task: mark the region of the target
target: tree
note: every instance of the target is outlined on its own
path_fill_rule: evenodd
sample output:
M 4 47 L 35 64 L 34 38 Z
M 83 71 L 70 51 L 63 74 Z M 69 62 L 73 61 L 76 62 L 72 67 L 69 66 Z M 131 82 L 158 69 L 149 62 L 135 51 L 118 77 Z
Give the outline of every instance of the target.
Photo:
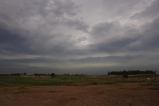
M 51 78 L 53 78 L 55 77 L 55 73 L 51 73 L 50 77 L 51 75 Z

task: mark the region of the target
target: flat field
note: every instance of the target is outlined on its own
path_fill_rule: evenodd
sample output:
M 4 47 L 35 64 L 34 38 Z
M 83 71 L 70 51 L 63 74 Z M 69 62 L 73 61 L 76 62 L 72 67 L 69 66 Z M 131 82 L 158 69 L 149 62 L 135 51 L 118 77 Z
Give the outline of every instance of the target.
M 39 77 L 29 76 L 2 76 L 0 78 L 0 106 L 159 106 L 159 82 L 158 77 L 154 79 L 155 78 L 148 78 L 144 76 L 134 76 L 127 78 L 118 77 L 114 76 L 86 76 L 82 75 L 75 76 L 62 75 L 52 78 L 48 76 L 43 76 Z

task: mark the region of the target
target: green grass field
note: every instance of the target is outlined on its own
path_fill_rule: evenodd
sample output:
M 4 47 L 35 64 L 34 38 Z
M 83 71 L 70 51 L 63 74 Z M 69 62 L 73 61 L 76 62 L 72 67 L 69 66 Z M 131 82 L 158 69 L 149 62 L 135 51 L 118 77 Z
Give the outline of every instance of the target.
M 13 85 L 29 85 L 34 86 L 55 85 L 84 85 L 95 84 L 100 83 L 98 84 L 107 83 L 110 81 L 108 80 L 103 79 L 105 78 L 99 78 L 92 76 L 80 76 L 70 75 L 72 76 L 68 75 L 59 75 L 52 78 L 49 76 L 39 76 L 41 77 L 35 76 L 37 77 L 33 76 L 1 76 L 0 79 L 0 85 L 12 86 Z
M 144 85 L 153 85 L 156 89 L 159 88 L 159 81 L 157 77 L 157 79 L 151 78 L 152 79 L 147 79 L 147 77 L 143 76 L 135 76 L 127 78 L 123 78 L 120 76 L 96 76 L 78 75 L 56 75 L 56 76 L 52 78 L 49 76 L 0 76 L 0 86 L 34 86 L 42 86 L 59 85 L 90 85 L 107 84 L 125 83 L 140 83 Z

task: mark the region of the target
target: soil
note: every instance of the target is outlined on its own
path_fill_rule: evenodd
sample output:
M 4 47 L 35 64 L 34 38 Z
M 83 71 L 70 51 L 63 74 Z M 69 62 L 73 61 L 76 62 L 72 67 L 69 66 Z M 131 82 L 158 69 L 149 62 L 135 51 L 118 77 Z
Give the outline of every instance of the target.
M 26 87 L 0 87 L 0 106 L 159 106 L 159 90 L 153 90 L 146 86 L 142 86 L 138 84 L 126 83 L 128 84 L 122 84 L 102 85 L 82 86 L 46 86 Z

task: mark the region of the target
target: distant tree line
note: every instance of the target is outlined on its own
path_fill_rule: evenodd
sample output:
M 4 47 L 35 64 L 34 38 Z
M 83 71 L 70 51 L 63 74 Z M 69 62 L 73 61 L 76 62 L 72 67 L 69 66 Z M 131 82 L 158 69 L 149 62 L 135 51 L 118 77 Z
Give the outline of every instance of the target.
M 35 73 L 34 76 L 40 76 L 38 77 L 43 76 L 48 76 L 55 77 L 55 73 L 47 74 L 45 74 Z
M 27 76 L 29 74 L 25 73 L 13 73 L 9 74 L 0 74 L 0 76 Z M 39 76 L 37 77 L 44 76 L 51 76 L 52 78 L 55 77 L 55 73 L 46 74 L 38 73 L 34 73 L 36 74 L 32 74 L 32 76 Z
M 123 71 L 116 71 L 108 72 L 108 75 L 138 75 L 145 74 L 152 75 L 156 75 L 156 71 L 150 70 L 140 71 L 142 70 L 126 70 L 128 71 L 125 70 Z
M 9 74 L 0 74 L 0 76 L 24 76 L 28 74 L 26 73 L 13 73 Z

